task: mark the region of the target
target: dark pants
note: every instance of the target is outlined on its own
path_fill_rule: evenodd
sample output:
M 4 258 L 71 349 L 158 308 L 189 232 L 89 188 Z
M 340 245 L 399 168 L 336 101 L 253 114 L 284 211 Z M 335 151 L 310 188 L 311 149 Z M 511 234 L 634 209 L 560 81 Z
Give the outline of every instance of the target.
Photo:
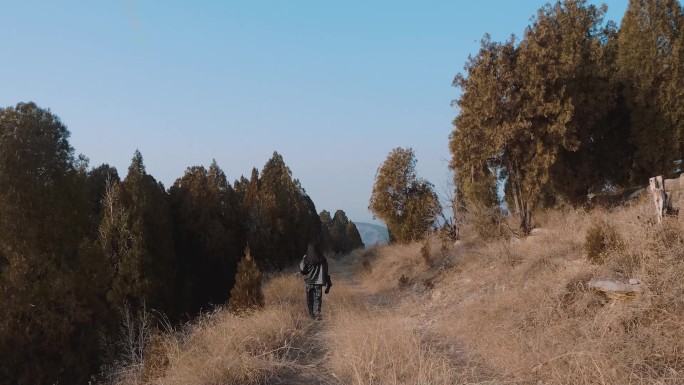
M 322 285 L 316 285 L 306 284 L 305 287 L 306 287 L 307 305 L 309 315 L 313 318 L 317 319 L 321 319 L 322 290 Z

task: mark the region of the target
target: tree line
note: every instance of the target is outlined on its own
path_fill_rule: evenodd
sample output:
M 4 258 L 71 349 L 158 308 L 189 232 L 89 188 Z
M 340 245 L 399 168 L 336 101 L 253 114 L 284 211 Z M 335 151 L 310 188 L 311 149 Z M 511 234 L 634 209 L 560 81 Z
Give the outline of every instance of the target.
M 612 21 L 603 22 L 607 6 L 596 7 L 585 0 L 563 0 L 541 7 L 519 41 L 514 35 L 504 42 L 495 42 L 485 33 L 479 52 L 467 60 L 463 72 L 456 75 L 453 84 L 462 91 L 453 103 L 459 108 L 449 140 L 454 187 L 453 195 L 441 203 L 452 209 L 453 219 L 445 218 L 433 185 L 416 175 L 415 168 L 416 159 L 412 148 L 394 148 L 378 169 L 368 209 L 388 226 L 390 241 L 409 242 L 419 239 L 436 226 L 441 213 L 451 236 L 459 231 L 453 224 L 467 212 L 496 215 L 503 203 L 519 218 L 521 231 L 528 234 L 532 226 L 532 214 L 537 209 L 566 204 L 575 206 L 585 204 L 589 195 L 614 191 L 631 186 L 642 186 L 650 176 L 680 174 L 684 157 L 684 11 L 678 0 L 631 0 L 619 27 Z M 503 191 L 503 200 L 499 196 L 499 186 Z
M 534 209 L 563 203 L 575 205 L 583 203 L 588 193 L 598 193 L 615 188 L 643 184 L 648 177 L 679 172 L 684 153 L 684 13 L 678 0 L 631 0 L 619 27 L 612 21 L 604 22 L 606 6 L 597 7 L 584 0 L 564 0 L 541 7 L 519 41 L 515 36 L 504 42 L 495 42 L 487 35 L 483 38 L 479 52 L 468 59 L 463 72 L 456 76 L 454 83 L 463 92 L 455 102 L 459 109 L 450 143 L 457 195 L 465 209 L 498 206 L 497 183 L 504 183 L 504 199 L 510 210 L 519 216 L 522 230 L 529 233 Z
M 97 373 L 102 339 L 116 338 L 120 312 L 153 309 L 175 324 L 227 301 L 247 245 L 259 270 L 278 270 L 300 259 L 305 252 L 308 241 L 321 239 L 324 248 L 333 254 L 363 246 L 356 228 L 339 209 L 332 220 L 327 210 L 318 214 L 313 202 L 276 151 L 260 172 L 254 167 L 249 178 L 242 177 L 231 184 L 215 161 L 207 168 L 200 166 L 190 167 L 168 190 L 146 171 L 141 152 L 136 151 L 123 180 L 115 168 L 105 164 L 90 169 L 85 156 L 75 156 L 69 141 L 69 131 L 55 114 L 32 103 L 20 103 L 15 106 L 0 109 L 0 357 L 0 382 L 19 384 L 86 383 L 92 374 Z M 242 272 L 248 275 L 260 277 L 260 273 Z

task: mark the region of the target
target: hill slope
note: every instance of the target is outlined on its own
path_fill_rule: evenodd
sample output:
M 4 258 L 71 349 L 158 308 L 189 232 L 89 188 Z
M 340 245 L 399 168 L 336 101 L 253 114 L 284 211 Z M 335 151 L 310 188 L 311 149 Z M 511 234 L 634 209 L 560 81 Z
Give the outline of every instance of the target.
M 422 243 L 371 247 L 346 257 L 329 260 L 334 285 L 330 294 L 323 297 L 324 321 L 312 321 L 306 316 L 303 284 L 297 272 L 273 277 L 265 285 L 266 308 L 245 317 L 237 317 L 223 309 L 188 326 L 180 333 L 164 335 L 147 361 L 164 363 L 142 374 L 143 380 L 123 383 L 206 384 L 454 384 L 458 383 L 573 384 L 684 384 L 684 341 L 680 336 L 684 321 L 684 220 L 668 217 L 662 226 L 654 226 L 650 201 L 612 213 L 575 211 L 551 212 L 535 217 L 543 229 L 524 239 L 481 239 L 470 229 L 464 228 L 462 241 L 456 245 L 434 238 Z M 619 280 L 637 279 L 644 290 L 635 296 L 607 297 L 588 288 L 589 279 L 597 277 Z M 587 234 L 613 234 L 592 245 Z M 586 251 L 599 252 L 600 259 L 587 260 Z
M 359 232 L 363 242 L 366 247 L 370 247 L 377 244 L 387 244 L 389 240 L 389 235 L 386 227 L 381 225 L 374 224 L 361 222 L 354 222 Z

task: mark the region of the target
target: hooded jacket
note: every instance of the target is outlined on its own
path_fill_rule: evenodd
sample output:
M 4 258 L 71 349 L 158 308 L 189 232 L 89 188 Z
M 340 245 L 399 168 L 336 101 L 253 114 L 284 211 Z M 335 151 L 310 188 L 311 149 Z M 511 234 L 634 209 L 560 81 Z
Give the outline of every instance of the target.
M 314 285 L 319 285 L 332 286 L 331 280 L 328 274 L 328 265 L 327 261 L 324 257 L 320 264 L 313 265 L 309 265 L 305 263 L 305 256 L 300 263 L 299 269 L 301 274 L 305 275 L 304 280 L 307 284 Z

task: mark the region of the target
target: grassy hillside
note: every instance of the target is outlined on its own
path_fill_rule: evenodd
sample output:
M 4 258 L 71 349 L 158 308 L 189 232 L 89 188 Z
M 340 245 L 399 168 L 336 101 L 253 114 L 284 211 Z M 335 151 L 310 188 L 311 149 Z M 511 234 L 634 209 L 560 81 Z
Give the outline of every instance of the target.
M 324 321 L 310 321 L 305 315 L 303 284 L 294 272 L 270 278 L 265 285 L 266 308 L 241 318 L 220 309 L 181 330 L 168 332 L 152 339 L 143 369 L 138 372 L 139 383 L 170 384 L 255 384 L 259 383 L 392 384 L 520 383 L 525 384 L 684 384 L 684 282 L 684 219 L 670 217 L 661 225 L 653 224 L 651 203 L 645 202 L 615 211 L 554 211 L 537 216 L 539 230 L 526 239 L 483 240 L 466 228 L 458 245 L 435 238 L 417 244 L 377 246 L 332 262 L 333 291 L 323 299 Z M 608 278 L 623 281 L 633 278 L 641 281 L 642 293 L 632 297 L 609 298 L 587 287 L 590 278 Z M 120 383 L 135 383 L 132 376 Z

